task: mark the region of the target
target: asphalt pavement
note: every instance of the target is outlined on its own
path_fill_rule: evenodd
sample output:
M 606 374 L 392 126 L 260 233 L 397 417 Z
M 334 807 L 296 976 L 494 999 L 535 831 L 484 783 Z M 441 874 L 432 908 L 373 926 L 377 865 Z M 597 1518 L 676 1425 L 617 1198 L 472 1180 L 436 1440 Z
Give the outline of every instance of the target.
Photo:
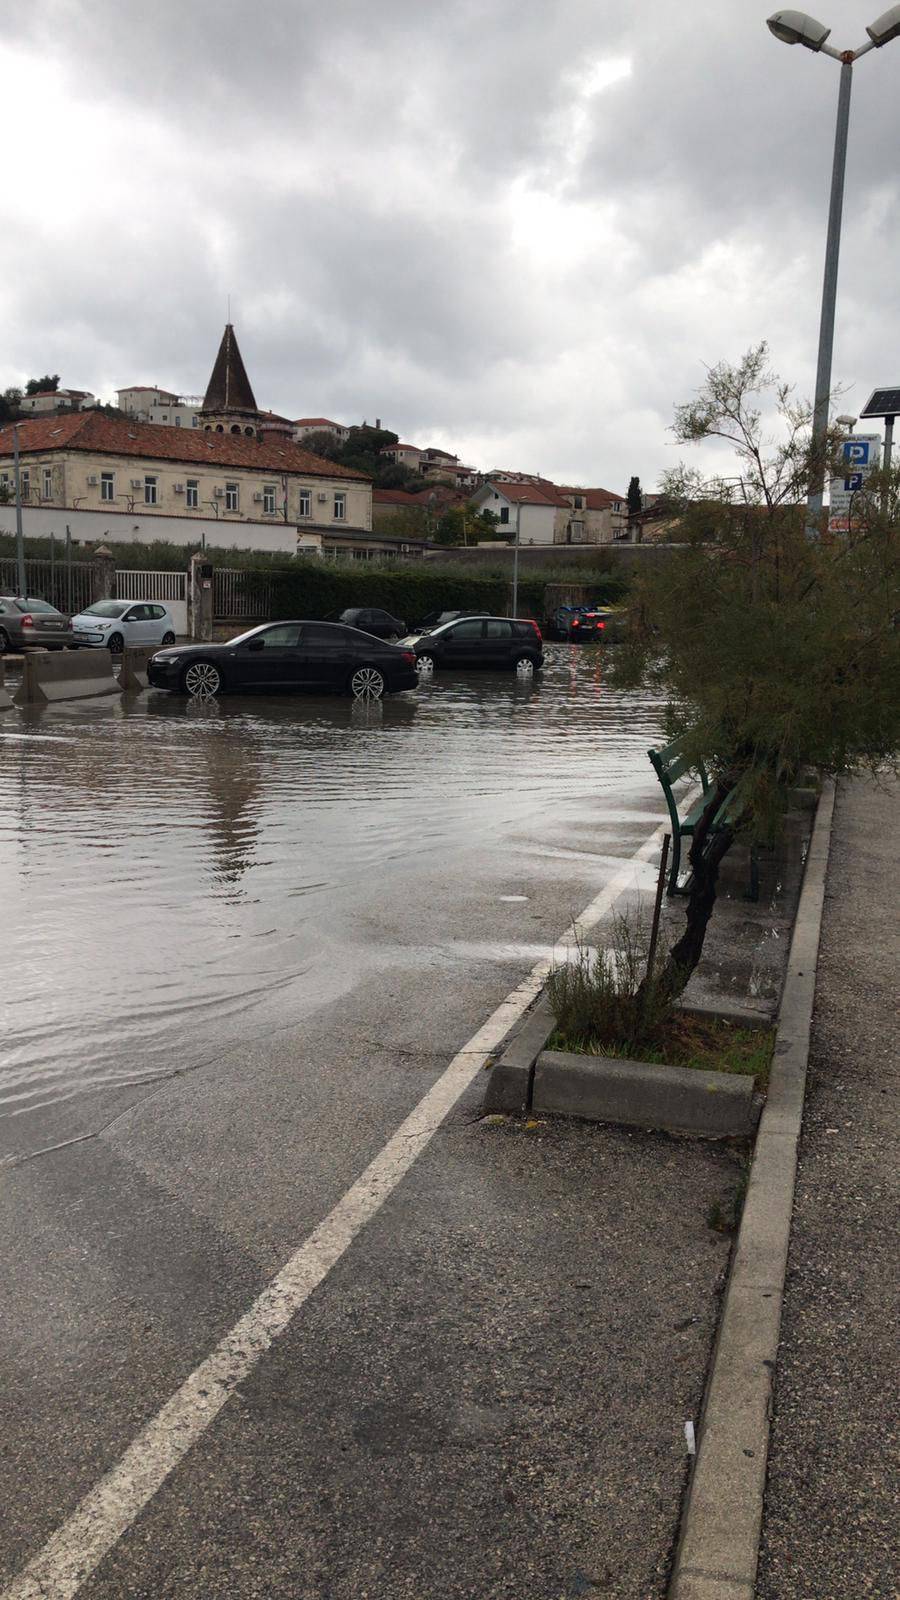
M 453 801 L 463 746 L 448 720 L 413 763 L 419 792 L 447 789 L 446 815 L 422 814 L 406 760 L 390 819 L 362 806 L 341 850 L 365 848 L 378 876 L 378 904 L 361 903 L 355 875 L 299 905 L 297 940 L 321 931 L 324 959 L 300 962 L 297 981 L 232 1014 L 225 977 L 218 1002 L 191 1012 L 191 967 L 172 974 L 187 1070 L 179 1071 L 177 1041 L 144 1056 L 142 1032 L 166 1027 L 165 923 L 104 929 L 97 883 L 79 878 L 85 861 L 125 891 L 159 888 L 179 955 L 189 938 L 256 941 L 269 930 L 274 880 L 315 873 L 315 853 L 296 855 L 316 818 L 274 791 L 280 764 L 295 760 L 301 724 L 285 724 L 259 757 L 262 715 L 210 723 L 205 788 L 170 843 L 191 911 L 182 928 L 172 886 L 156 855 L 154 772 L 146 768 L 147 815 L 125 816 L 153 728 L 143 713 L 101 713 L 96 724 L 131 768 L 104 797 L 96 750 L 83 748 L 89 709 L 35 722 L 7 793 L 21 880 L 41 904 L 49 819 L 71 803 L 58 754 L 75 763 L 89 801 L 70 829 L 71 899 L 101 942 L 103 962 L 83 965 L 73 924 L 69 1013 L 48 986 L 43 1056 L 34 996 L 44 975 L 35 963 L 18 971 L 22 1112 L 13 1093 L 0 1219 L 0 1342 L 3 1350 L 0 1584 L 9 1585 L 336 1206 L 476 1032 L 578 912 L 639 848 L 664 815 L 656 779 L 636 763 L 654 708 L 618 707 L 627 736 L 596 746 L 568 723 L 552 735 L 577 757 L 567 784 L 542 786 L 524 737 L 517 766 L 515 727 L 501 733 L 505 778 Z M 607 1128 L 483 1121 L 478 1077 L 206 1430 L 84 1582 L 28 1591 L 55 1596 L 299 1596 L 320 1599 L 477 1596 L 540 1600 L 589 1594 L 633 1600 L 663 1595 L 687 1468 L 684 1423 L 698 1414 L 730 1244 L 707 1220 L 736 1185 L 739 1157 L 728 1148 Z M 309 793 L 319 796 L 344 760 L 367 795 L 386 781 L 400 751 L 386 708 L 384 727 L 350 746 L 328 728 L 310 761 Z M 91 1038 L 83 986 L 113 992 L 105 937 L 123 952 L 116 978 L 123 998 L 152 945 L 159 1007 L 123 1007 L 120 1060 L 105 1000 Z M 52 1051 L 79 1026 L 99 1065 L 93 1079 L 69 1078 Z M 196 903 L 190 899 L 192 853 L 178 843 L 205 805 L 213 821 Z M 205 747 L 206 734 L 176 747 L 164 717 L 156 766 Z M 44 828 L 33 827 L 29 762 L 44 762 Z M 415 849 L 404 855 L 396 807 L 406 797 Z M 645 893 L 656 875 L 651 865 L 634 873 Z M 46 938 L 59 936 L 48 892 Z M 543 690 L 546 726 L 559 715 Z M 182 767 L 166 798 L 185 792 Z
M 900 1457 L 897 1427 L 898 1334 L 900 1323 L 897 1286 L 898 1126 L 897 978 L 900 967 L 897 782 L 862 780 L 839 785 L 826 887 L 806 1096 L 783 1315 L 757 1594 L 760 1600 L 886 1600 L 900 1591 L 897 1521 Z

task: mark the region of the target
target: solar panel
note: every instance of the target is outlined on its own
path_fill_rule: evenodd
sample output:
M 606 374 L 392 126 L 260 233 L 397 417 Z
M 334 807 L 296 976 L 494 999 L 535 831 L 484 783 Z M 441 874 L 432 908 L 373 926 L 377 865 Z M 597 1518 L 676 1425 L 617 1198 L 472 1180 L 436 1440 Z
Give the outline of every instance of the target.
M 859 415 L 862 417 L 883 417 L 900 413 L 900 387 L 877 389 Z

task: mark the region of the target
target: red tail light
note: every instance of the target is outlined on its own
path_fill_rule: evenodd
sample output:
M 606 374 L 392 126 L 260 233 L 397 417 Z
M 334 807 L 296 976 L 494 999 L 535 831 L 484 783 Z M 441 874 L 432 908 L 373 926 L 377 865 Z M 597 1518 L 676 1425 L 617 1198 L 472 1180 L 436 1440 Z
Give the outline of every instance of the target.
M 571 624 L 573 628 L 580 626 L 580 619 L 576 617 L 572 619 Z
M 409 665 L 415 666 L 417 659 L 415 653 L 410 650 L 404 650 L 402 653 L 403 661 Z
M 31 614 L 23 614 L 21 621 L 21 628 L 30 628 L 34 626 L 34 621 Z
M 605 621 L 598 621 L 597 626 L 598 630 L 603 630 L 605 627 Z
M 542 636 L 540 628 L 536 621 L 530 619 L 530 624 L 533 628 L 537 636 L 538 642 L 542 642 Z

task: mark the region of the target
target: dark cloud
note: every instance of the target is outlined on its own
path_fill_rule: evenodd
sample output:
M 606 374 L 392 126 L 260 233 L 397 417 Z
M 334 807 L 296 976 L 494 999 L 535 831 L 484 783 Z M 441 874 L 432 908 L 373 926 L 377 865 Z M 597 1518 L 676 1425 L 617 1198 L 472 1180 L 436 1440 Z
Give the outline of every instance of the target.
M 66 382 L 108 391 L 117 384 L 157 380 L 193 393 L 205 387 L 229 295 L 257 397 L 281 411 L 381 418 L 411 437 L 458 446 L 483 466 L 505 462 L 613 485 L 636 469 L 650 482 L 673 455 L 665 434 L 673 406 L 702 380 L 702 366 L 768 337 L 776 364 L 806 391 L 812 382 L 838 64 L 776 43 L 747 1 L 479 0 L 436 5 L 410 0 L 267 1 L 265 5 L 166 0 L 140 9 L 106 0 L 39 0 L 6 19 L 0 59 L 28 152 L 28 181 L 8 188 L 0 244 L 0 314 L 7 330 L 0 385 L 33 371 L 60 370 Z M 900 43 L 865 57 L 856 71 L 835 366 L 860 404 L 868 384 L 897 377 L 883 368 L 900 313 L 896 152 Z M 845 0 L 833 43 L 859 44 L 874 6 Z

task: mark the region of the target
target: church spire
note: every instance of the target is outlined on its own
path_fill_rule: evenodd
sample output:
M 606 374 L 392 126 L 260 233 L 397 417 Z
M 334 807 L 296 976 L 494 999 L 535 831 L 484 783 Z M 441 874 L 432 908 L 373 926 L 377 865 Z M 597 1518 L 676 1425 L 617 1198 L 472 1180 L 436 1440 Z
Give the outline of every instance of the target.
M 201 411 L 219 414 L 235 411 L 256 413 L 258 408 L 239 349 L 232 324 L 227 323 L 206 392 Z

